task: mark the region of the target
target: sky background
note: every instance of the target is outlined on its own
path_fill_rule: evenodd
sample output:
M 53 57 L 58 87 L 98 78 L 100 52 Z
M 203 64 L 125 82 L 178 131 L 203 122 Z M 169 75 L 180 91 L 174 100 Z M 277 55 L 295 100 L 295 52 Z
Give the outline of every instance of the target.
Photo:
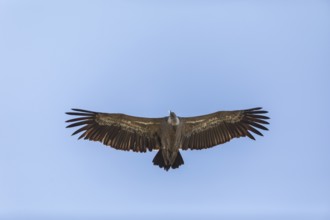
M 325 0 L 295 1 L 247 1 L 207 0 L 131 1 L 36 1 L 0 0 L 0 100 L 1 104 L 0 149 L 0 219 L 199 219 L 310 219 L 330 219 L 330 147 L 329 143 L 330 77 L 330 2 Z M 221 110 L 232 110 L 249 108 L 263 106 L 271 118 L 270 130 L 255 141 L 242 138 L 208 150 L 182 152 L 185 164 L 178 169 L 167 172 L 153 165 L 152 160 L 156 152 L 140 153 L 118 151 L 95 142 L 80 141 L 70 136 L 74 129 L 66 129 L 64 121 L 70 118 L 63 113 L 73 107 L 104 112 L 120 112 L 136 116 L 163 117 L 171 110 L 182 116 L 193 116 Z

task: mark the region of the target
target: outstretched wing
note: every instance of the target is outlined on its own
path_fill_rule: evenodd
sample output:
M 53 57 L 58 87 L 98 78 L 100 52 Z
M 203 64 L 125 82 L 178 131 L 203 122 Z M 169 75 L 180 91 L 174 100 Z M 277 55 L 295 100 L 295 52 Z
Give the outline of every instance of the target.
M 183 136 L 181 149 L 185 150 L 190 149 L 203 149 L 212 147 L 229 141 L 234 138 L 244 137 L 247 136 L 252 139 L 255 140 L 254 136 L 250 132 L 263 136 L 261 132 L 256 129 L 269 130 L 261 124 L 269 124 L 266 120 L 270 118 L 262 114 L 269 113 L 261 108 L 254 108 L 250 109 L 236 111 L 221 111 L 206 115 L 194 117 L 183 117 L 179 119 L 183 122 Z
M 65 114 L 76 116 L 78 117 L 65 121 L 70 123 L 67 128 L 82 126 L 71 135 L 74 135 L 83 132 L 78 139 L 82 138 L 94 141 L 98 141 L 104 144 L 112 147 L 116 149 L 128 151 L 131 150 L 137 152 L 145 152 L 148 150 L 159 149 L 158 136 L 160 125 L 164 118 L 147 118 L 137 117 L 121 114 L 114 114 L 102 113 L 78 109 L 72 109 L 74 112 L 68 112 Z

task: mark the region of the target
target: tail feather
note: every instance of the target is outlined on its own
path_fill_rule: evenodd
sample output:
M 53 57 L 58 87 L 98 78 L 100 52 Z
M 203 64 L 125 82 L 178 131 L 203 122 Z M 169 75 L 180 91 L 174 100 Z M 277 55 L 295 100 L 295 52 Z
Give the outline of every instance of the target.
M 157 165 L 161 168 L 164 168 L 167 172 L 170 168 L 170 166 L 169 165 L 165 165 L 165 163 L 163 157 L 162 152 L 160 149 L 157 154 L 155 156 L 153 160 L 153 164 L 156 165 Z
M 179 167 L 179 166 L 184 164 L 183 158 L 182 157 L 179 151 L 178 153 L 174 163 L 172 165 L 172 169 L 175 169 Z
M 162 152 L 160 149 L 156 155 L 153 160 L 153 164 L 159 166 L 160 168 L 164 168 L 167 172 L 170 168 L 174 169 L 178 168 L 180 165 L 184 164 L 183 158 L 182 157 L 179 151 L 177 154 L 177 156 L 173 164 L 171 165 L 166 165 L 163 158 Z

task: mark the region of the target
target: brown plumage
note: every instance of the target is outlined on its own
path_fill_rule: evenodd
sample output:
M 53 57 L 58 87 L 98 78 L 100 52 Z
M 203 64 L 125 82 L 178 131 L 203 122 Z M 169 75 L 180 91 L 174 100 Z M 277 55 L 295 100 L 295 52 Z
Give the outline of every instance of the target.
M 67 127 L 83 126 L 77 130 L 72 135 L 82 132 L 78 139 L 82 138 L 94 141 L 98 141 L 108 146 L 121 150 L 139 152 L 158 150 L 158 152 L 153 160 L 153 163 L 166 170 L 177 168 L 184 163 L 179 150 L 197 149 L 197 150 L 209 148 L 229 141 L 234 138 L 245 137 L 255 140 L 254 136 L 251 133 L 263 136 L 261 132 L 256 129 L 268 130 L 264 125 L 269 124 L 266 120 L 270 118 L 264 115 L 268 111 L 265 111 L 260 108 L 254 108 L 250 109 L 233 111 L 221 111 L 206 115 L 191 117 L 177 117 L 172 111 L 168 117 L 156 118 L 147 118 L 131 116 L 123 114 L 113 114 L 96 112 L 78 109 L 71 109 L 74 111 L 65 113 L 76 117 L 65 122 L 71 123 Z

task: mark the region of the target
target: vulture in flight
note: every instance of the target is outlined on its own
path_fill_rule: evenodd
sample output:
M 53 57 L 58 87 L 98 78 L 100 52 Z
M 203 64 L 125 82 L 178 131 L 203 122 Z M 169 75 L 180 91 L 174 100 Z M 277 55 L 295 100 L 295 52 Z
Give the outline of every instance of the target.
M 262 124 L 269 124 L 266 120 L 270 118 L 263 114 L 268 113 L 259 107 L 244 110 L 228 111 L 220 111 L 205 115 L 193 117 L 178 117 L 174 112 L 170 112 L 169 116 L 160 118 L 150 118 L 138 117 L 117 113 L 105 113 L 90 111 L 79 109 L 72 109 L 72 112 L 65 113 L 76 117 L 65 122 L 71 123 L 66 128 L 82 126 L 71 135 L 82 133 L 78 139 L 82 138 L 94 141 L 98 141 L 119 150 L 142 152 L 157 150 L 158 152 L 153 160 L 153 164 L 165 169 L 166 171 L 177 168 L 184 163 L 184 162 L 179 150 L 199 150 L 209 148 L 229 141 L 234 138 L 245 137 L 255 140 L 254 136 L 251 133 L 263 136 L 261 132 L 256 129 L 269 130 Z

